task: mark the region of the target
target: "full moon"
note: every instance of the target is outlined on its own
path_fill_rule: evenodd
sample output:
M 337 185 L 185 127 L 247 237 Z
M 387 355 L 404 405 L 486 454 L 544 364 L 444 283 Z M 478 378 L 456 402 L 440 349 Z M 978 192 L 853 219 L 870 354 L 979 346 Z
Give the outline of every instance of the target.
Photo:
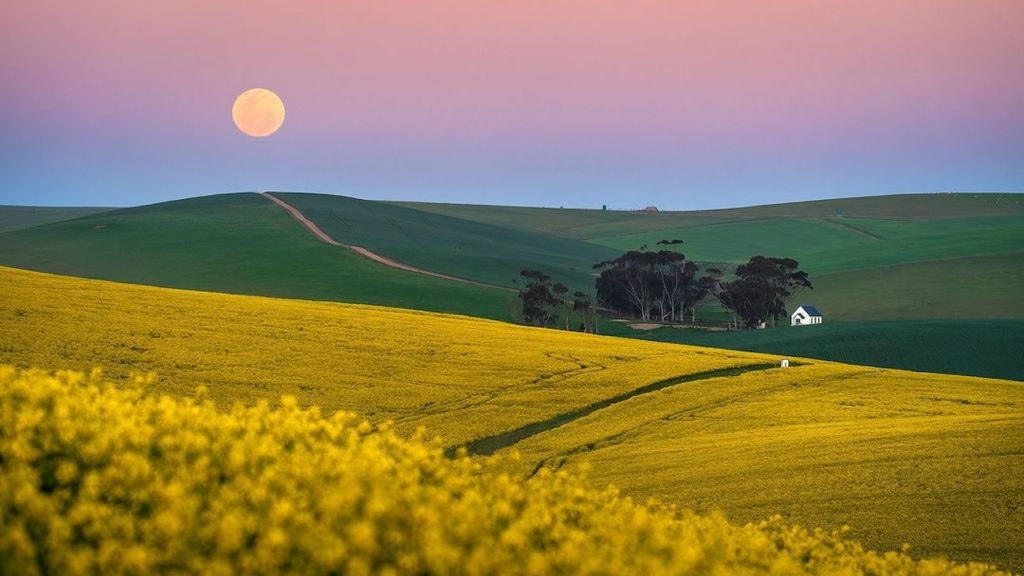
M 285 108 L 283 102 L 278 95 L 268 89 L 260 88 L 254 88 L 244 92 L 237 97 L 232 108 L 232 117 L 239 130 L 249 136 L 256 137 L 266 137 L 277 131 L 283 123 L 285 118 Z

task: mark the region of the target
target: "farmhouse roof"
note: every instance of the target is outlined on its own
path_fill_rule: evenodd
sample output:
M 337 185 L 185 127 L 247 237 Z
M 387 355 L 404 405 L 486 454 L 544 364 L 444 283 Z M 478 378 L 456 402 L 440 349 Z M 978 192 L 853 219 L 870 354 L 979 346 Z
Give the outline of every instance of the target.
M 810 316 L 816 316 L 821 317 L 822 315 L 817 309 L 814 305 L 801 305 L 800 307 Z

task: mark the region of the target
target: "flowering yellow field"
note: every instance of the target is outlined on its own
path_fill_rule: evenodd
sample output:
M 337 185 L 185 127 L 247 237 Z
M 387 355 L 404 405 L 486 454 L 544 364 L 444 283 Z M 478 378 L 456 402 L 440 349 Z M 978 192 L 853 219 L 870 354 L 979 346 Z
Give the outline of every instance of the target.
M 595 483 L 613 483 L 628 494 L 684 503 L 697 511 L 724 510 L 736 521 L 754 521 L 775 513 L 810 526 L 852 526 L 850 535 L 881 549 L 894 549 L 909 541 L 915 554 L 939 554 L 997 562 L 1020 569 L 1024 564 L 1024 383 L 916 373 L 834 364 L 817 364 L 701 381 L 634 398 L 516 444 L 523 460 L 512 468 L 527 475 L 541 462 L 556 468 L 584 461 L 590 463 Z
M 413 431 L 421 424 L 453 444 L 546 418 L 660 380 L 704 371 L 762 363 L 765 357 L 759 355 L 608 338 L 514 326 L 498 322 L 388 308 L 183 291 L 63 277 L 0 267 L 0 362 L 25 367 L 55 367 L 88 371 L 97 366 L 115 380 L 128 378 L 133 372 L 156 372 L 155 389 L 188 395 L 200 384 L 208 387 L 211 398 L 225 407 L 236 401 L 277 400 L 282 393 L 292 395 L 304 406 L 319 406 L 323 411 L 352 410 L 376 422 L 392 419 L 400 431 Z
M 439 447 L 373 428 L 350 413 L 337 412 L 329 419 L 286 400 L 276 411 L 265 404 L 223 412 L 210 403 L 113 388 L 80 374 L 0 370 L 0 572 L 26 574 L 149 574 L 153 573 L 254 574 L 819 574 L 955 574 L 966 576 L 999 573 L 989 566 L 913 560 L 901 553 L 875 554 L 838 534 L 788 527 L 777 518 L 739 528 L 717 515 L 699 516 L 652 505 L 638 505 L 610 490 L 596 490 L 575 475 L 542 473 L 525 483 L 495 472 L 489 462 L 446 458 Z
M 202 384 L 205 396 L 224 412 L 234 403 L 277 402 L 283 393 L 325 414 L 352 410 L 376 425 L 390 419 L 398 433 L 406 437 L 422 426 L 446 447 L 497 435 L 493 449 L 508 445 L 522 453 L 521 461 L 501 463 L 502 469 L 527 478 L 541 463 L 554 467 L 589 462 L 597 485 L 613 483 L 629 495 L 652 496 L 702 512 L 718 509 L 743 522 L 783 514 L 787 522 L 832 529 L 849 523 L 852 535 L 874 548 L 892 550 L 909 541 L 914 555 L 948 554 L 956 559 L 988 561 L 1024 570 L 1024 385 L 1019 383 L 865 368 L 809 360 L 787 369 L 769 368 L 775 357 L 526 328 L 481 320 L 383 308 L 179 291 L 77 279 L 0 268 L 0 364 L 84 370 L 100 367 L 109 381 L 127 383 L 138 373 L 155 372 L 145 389 L 189 397 Z

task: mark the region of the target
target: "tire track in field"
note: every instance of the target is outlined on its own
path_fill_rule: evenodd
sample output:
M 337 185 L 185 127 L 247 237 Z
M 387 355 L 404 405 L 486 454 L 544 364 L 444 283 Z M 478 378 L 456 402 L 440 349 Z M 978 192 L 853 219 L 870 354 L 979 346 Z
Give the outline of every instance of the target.
M 346 244 L 337 241 L 304 215 L 295 207 L 269 192 L 263 192 L 260 194 L 283 209 L 317 238 L 327 244 L 348 249 L 376 262 L 392 268 L 451 281 L 512 292 L 518 292 L 515 289 L 481 282 L 415 267 L 389 258 L 376 253 L 364 247 Z
M 527 424 L 515 429 L 471 441 L 464 445 L 469 455 L 490 455 L 501 449 L 509 447 L 525 439 L 557 428 L 611 406 L 641 395 L 658 391 L 672 386 L 705 379 L 739 375 L 748 372 L 776 367 L 775 362 L 719 369 L 674 377 L 652 383 L 618 395 L 566 412 L 554 416 L 544 420 Z M 450 455 L 454 455 L 459 447 L 449 447 L 445 452 Z
M 792 388 L 792 383 L 786 383 L 771 387 L 758 389 L 744 394 L 734 395 L 711 402 L 686 408 L 682 410 L 652 419 L 605 436 L 556 453 L 540 460 L 531 473 L 531 477 L 535 475 L 544 467 L 550 467 L 556 470 L 560 469 L 569 458 L 588 452 L 595 451 L 607 446 L 617 444 L 631 436 L 635 436 L 640 430 L 666 422 L 678 421 L 687 416 L 692 416 L 698 413 L 722 408 L 743 400 L 748 400 Z M 877 371 L 867 370 L 857 373 L 835 377 L 837 381 L 846 380 Z M 790 363 L 791 367 L 803 366 L 801 363 Z M 554 460 L 557 464 L 551 465 Z
M 845 221 L 834 218 L 825 218 L 824 220 L 830 223 L 853 231 L 857 233 L 871 238 L 877 240 L 884 240 L 886 239 L 874 233 Z
M 398 418 L 395 422 L 413 423 L 428 417 L 479 407 L 500 398 L 505 392 L 527 386 L 536 385 L 542 382 L 546 384 L 561 382 L 584 375 L 605 370 L 607 366 L 596 361 L 585 360 L 571 354 L 551 352 L 546 352 L 544 356 L 560 361 L 571 362 L 576 366 L 570 369 L 554 372 L 547 376 L 541 375 L 529 382 L 514 382 L 483 392 L 468 394 L 452 401 L 439 404 L 431 403 L 430 408 L 421 408 L 408 417 Z

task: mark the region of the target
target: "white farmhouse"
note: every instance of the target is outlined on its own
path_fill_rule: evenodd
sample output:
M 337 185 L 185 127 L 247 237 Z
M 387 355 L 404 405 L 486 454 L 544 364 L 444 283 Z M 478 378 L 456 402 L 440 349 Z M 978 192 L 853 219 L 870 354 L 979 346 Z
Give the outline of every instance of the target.
M 796 326 L 816 324 L 821 324 L 823 319 L 821 313 L 812 305 L 802 305 L 791 315 L 791 326 Z

